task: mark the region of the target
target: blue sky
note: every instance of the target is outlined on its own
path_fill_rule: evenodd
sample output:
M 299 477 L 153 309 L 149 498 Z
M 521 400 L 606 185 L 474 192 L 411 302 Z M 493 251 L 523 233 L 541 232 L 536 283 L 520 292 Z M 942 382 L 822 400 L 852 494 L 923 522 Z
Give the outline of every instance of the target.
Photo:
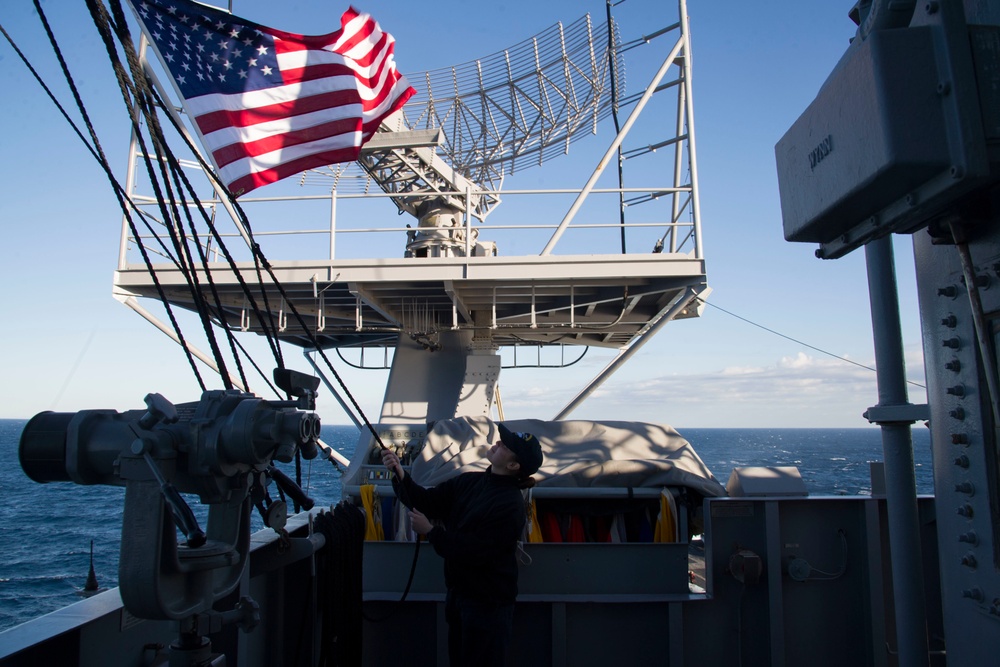
M 868 366 L 874 366 L 863 252 L 833 262 L 814 259 L 814 247 L 783 241 L 773 145 L 809 103 L 855 33 L 847 14 L 851 3 L 777 1 L 765 5 L 734 0 L 689 2 L 694 59 L 694 91 L 703 228 L 712 304 L 807 344 L 775 336 L 710 306 L 702 318 L 669 325 L 572 417 L 658 421 L 681 427 L 866 427 L 862 412 L 877 401 L 874 373 L 817 352 L 812 346 Z M 183 355 L 161 334 L 111 297 L 111 280 L 117 257 L 120 217 L 106 179 L 5 42 L 0 42 L 0 86 L 6 97 L 0 108 L 0 221 L 5 236 L 0 248 L 1 366 L 4 377 L 0 418 L 25 418 L 43 410 L 141 407 L 144 394 L 155 390 L 178 402 L 195 399 L 198 391 Z M 403 72 L 433 69 L 487 55 L 514 44 L 560 20 L 569 23 L 587 11 L 602 20 L 603 2 L 419 3 L 383 0 L 355 3 L 397 38 L 396 61 Z M 84 3 L 43 2 L 113 165 L 124 167 L 128 137 L 116 85 Z M 602 351 L 571 370 L 554 373 L 507 371 L 501 380 L 506 418 L 552 417 L 611 356 Z M 236 14 L 291 32 L 316 33 L 336 29 L 341 8 L 320 2 L 236 0 Z M 0 21 L 66 104 L 72 104 L 30 1 L 0 6 Z M 908 374 L 913 381 L 923 383 L 910 244 L 906 237 L 895 240 Z M 342 371 L 369 416 L 377 414 L 384 376 Z M 663 0 L 629 0 L 615 12 L 647 30 L 661 26 L 652 16 Z M 347 423 L 334 400 L 322 396 L 318 412 L 326 423 Z M 922 391 L 911 386 L 911 402 L 924 402 Z

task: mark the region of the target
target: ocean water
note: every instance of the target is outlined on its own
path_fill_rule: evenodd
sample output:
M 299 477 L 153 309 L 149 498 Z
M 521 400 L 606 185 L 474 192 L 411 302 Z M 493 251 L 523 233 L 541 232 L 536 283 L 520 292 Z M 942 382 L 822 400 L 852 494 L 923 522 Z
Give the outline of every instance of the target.
M 22 472 L 16 453 L 25 420 L 0 420 L 0 498 L 0 527 L 4 528 L 0 545 L 0 631 L 78 601 L 88 573 L 91 541 L 94 549 L 94 568 L 100 587 L 116 587 L 124 488 L 104 486 L 81 486 L 70 483 L 35 484 Z M 870 494 L 869 461 L 882 459 L 881 434 L 877 428 L 859 429 L 680 429 L 718 480 L 724 485 L 734 467 L 750 465 L 792 465 L 798 467 L 812 495 L 863 495 Z M 302 485 L 319 506 L 334 504 L 340 500 L 340 474 L 328 462 L 303 462 Z M 929 432 L 924 427 L 913 428 L 916 483 L 918 493 L 933 493 Z M 354 426 L 323 426 L 323 440 L 349 457 L 358 438 Z M 294 478 L 294 466 L 286 465 L 283 470 Z M 255 513 L 253 529 L 263 526 Z
M 94 547 L 94 569 L 100 588 L 114 588 L 117 583 L 121 523 L 125 492 L 123 487 L 97 485 L 85 486 L 64 482 L 38 484 L 25 475 L 18 460 L 18 443 L 26 420 L 0 420 L 0 496 L 6 501 L 0 504 L 0 528 L 4 529 L 0 542 L 0 631 L 78 601 L 89 570 L 91 540 Z M 321 508 L 339 502 L 341 493 L 340 475 L 330 463 L 318 459 L 311 462 L 303 461 L 302 486 Z M 324 426 L 321 431 L 324 442 L 349 457 L 355 448 L 358 432 L 353 426 Z M 195 498 L 189 502 L 204 529 L 207 514 Z M 264 526 L 255 510 L 251 519 L 251 527 L 255 532 Z M 287 475 L 295 480 L 294 464 L 280 466 Z M 273 485 L 270 490 L 272 497 L 277 498 Z

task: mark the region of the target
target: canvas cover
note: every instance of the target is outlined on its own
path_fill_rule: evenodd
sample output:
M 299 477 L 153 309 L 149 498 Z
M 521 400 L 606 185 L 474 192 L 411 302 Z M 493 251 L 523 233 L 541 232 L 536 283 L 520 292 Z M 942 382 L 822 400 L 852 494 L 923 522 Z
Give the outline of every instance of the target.
M 726 490 L 714 477 L 686 439 L 670 426 L 650 423 L 618 421 L 547 421 L 527 419 L 503 421 L 510 430 L 533 433 L 543 446 L 544 462 L 534 477 L 538 487 L 649 487 L 680 486 L 687 487 L 707 497 L 726 496 Z M 496 423 L 484 417 L 474 418 L 463 417 L 436 422 L 428 433 L 425 444 L 410 471 L 414 481 L 424 486 L 433 486 L 458 473 L 485 469 L 488 465 L 486 450 L 499 440 Z

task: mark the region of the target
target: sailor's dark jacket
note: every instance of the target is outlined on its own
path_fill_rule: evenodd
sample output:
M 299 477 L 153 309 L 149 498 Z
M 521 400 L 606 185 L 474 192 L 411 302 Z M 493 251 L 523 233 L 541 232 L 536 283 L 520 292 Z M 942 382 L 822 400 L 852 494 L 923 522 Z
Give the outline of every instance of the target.
M 518 571 L 516 557 L 516 549 L 526 521 L 525 505 L 517 479 L 511 476 L 499 475 L 487 471 L 464 473 L 427 490 L 406 476 L 401 484 L 394 477 L 393 484 L 401 501 L 425 514 L 428 518 L 439 522 L 427 536 L 435 550 L 444 560 L 445 581 L 448 588 L 472 599 L 508 604 L 516 599 Z

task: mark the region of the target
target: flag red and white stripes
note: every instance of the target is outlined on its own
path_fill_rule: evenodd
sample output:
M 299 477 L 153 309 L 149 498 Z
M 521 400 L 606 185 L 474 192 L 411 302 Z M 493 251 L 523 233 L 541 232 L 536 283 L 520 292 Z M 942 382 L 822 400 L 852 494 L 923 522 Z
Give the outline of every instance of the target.
M 185 0 L 148 0 L 134 3 L 134 9 L 166 69 L 170 72 L 221 178 L 235 197 L 309 168 L 356 160 L 362 145 L 375 133 L 384 118 L 398 109 L 416 92 L 394 66 L 394 39 L 369 16 L 350 8 L 341 16 L 341 29 L 325 35 L 305 36 L 265 27 L 216 9 Z

